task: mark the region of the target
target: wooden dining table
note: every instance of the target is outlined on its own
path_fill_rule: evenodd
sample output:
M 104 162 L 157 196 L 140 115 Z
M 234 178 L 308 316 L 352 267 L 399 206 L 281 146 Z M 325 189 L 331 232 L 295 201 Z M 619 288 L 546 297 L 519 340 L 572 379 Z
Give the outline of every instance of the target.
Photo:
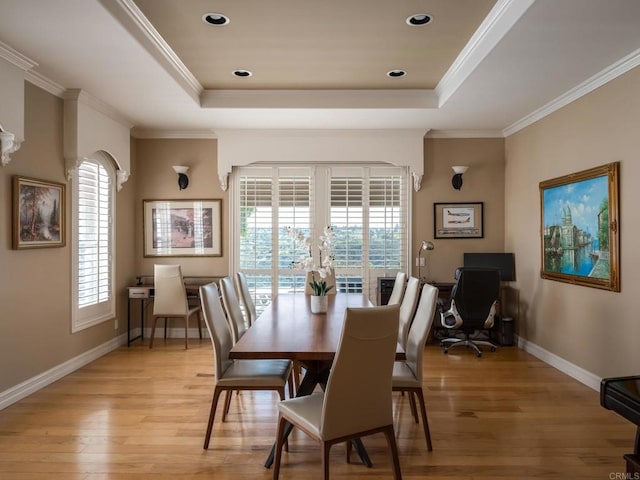
M 373 306 L 367 296 L 359 293 L 339 293 L 329 296 L 327 313 L 311 314 L 310 301 L 311 296 L 306 294 L 278 294 L 231 350 L 229 355 L 230 359 L 289 359 L 299 361 L 306 370 L 295 396 L 302 396 L 311 394 L 317 386 L 326 387 L 332 362 L 338 346 L 347 307 L 360 308 Z M 360 439 L 354 441 L 354 446 L 364 464 L 370 467 L 372 464 Z M 398 344 L 396 355 L 397 361 L 405 358 L 403 348 Z M 268 468 L 273 464 L 274 447 L 264 466 Z M 292 428 L 289 423 L 285 432 L 287 437 Z

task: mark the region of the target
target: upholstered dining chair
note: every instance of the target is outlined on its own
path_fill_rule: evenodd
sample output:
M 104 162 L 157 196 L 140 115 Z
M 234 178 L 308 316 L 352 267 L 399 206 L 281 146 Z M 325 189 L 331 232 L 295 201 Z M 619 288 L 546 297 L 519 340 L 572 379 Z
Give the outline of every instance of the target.
M 233 281 L 229 276 L 220 279 L 220 291 L 226 315 L 232 334 L 233 344 L 237 343 L 247 330 L 248 328 L 241 310 L 239 300 L 236 293 Z M 223 421 L 225 420 L 229 410 L 232 396 L 233 389 L 227 389 L 223 414 Z M 290 395 L 293 395 L 293 384 L 298 385 L 296 378 L 292 375 L 290 380 L 291 382 L 289 388 Z
M 149 344 L 149 348 L 153 347 L 154 339 L 158 318 L 164 318 L 165 324 L 165 338 L 166 336 L 166 326 L 169 318 L 184 318 L 185 340 L 185 349 L 188 348 L 188 333 L 189 319 L 197 315 L 199 337 L 202 338 L 201 321 L 201 309 L 200 305 L 189 307 L 187 297 L 180 265 L 160 265 L 156 264 L 154 267 L 154 288 L 153 321 L 152 329 Z
M 393 289 L 388 301 L 388 305 L 399 304 L 402 302 L 406 286 L 407 274 L 403 272 L 398 272 L 395 281 Z
M 220 290 L 224 307 L 232 332 L 234 344 L 242 337 L 248 328 L 241 310 L 239 300 L 236 294 L 233 280 L 229 276 L 220 279 Z
M 414 396 L 418 398 L 425 436 L 428 450 L 432 451 L 432 445 L 422 386 L 423 374 L 423 355 L 428 334 L 431 327 L 438 303 L 438 289 L 432 285 L 424 284 L 419 303 L 412 323 L 409 332 L 405 349 L 406 360 L 395 362 L 393 371 L 392 384 L 393 391 L 407 392 L 411 409 L 415 422 L 418 423 L 418 418 Z
M 278 405 L 279 416 L 274 468 L 274 479 L 278 480 L 287 422 L 298 428 L 322 444 L 322 465 L 325 479 L 329 479 L 329 454 L 331 445 L 347 441 L 347 462 L 349 458 L 351 440 L 379 432 L 385 434 L 392 458 L 394 479 L 401 480 L 401 474 L 393 424 L 391 380 L 397 341 L 399 305 L 367 308 L 347 308 L 341 335 L 325 391 L 282 401 Z
M 206 326 L 213 344 L 216 381 L 204 444 L 204 449 L 208 448 L 212 431 L 216 409 L 220 394 L 224 391 L 241 390 L 270 390 L 277 391 L 282 401 L 285 397 L 284 389 L 291 372 L 292 364 L 290 360 L 229 360 L 229 352 L 233 344 L 230 326 L 223 311 L 218 288 L 214 282 L 200 287 L 200 298 Z
M 256 308 L 250 291 L 246 274 L 243 272 L 237 272 L 235 278 L 238 295 L 243 307 L 246 317 L 247 323 L 250 328 L 257 318 Z
M 398 341 L 404 349 L 406 348 L 407 338 L 410 326 L 413 319 L 419 295 L 420 280 L 415 277 L 410 277 L 408 281 L 400 307 L 400 322 L 398 334 Z

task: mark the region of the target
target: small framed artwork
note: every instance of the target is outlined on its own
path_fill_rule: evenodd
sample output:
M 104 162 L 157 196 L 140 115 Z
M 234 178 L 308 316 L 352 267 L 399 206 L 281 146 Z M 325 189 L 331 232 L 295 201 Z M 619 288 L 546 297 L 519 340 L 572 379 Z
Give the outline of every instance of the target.
M 618 179 L 619 161 L 546 181 L 539 183 L 541 207 L 541 277 L 552 280 L 620 292 L 619 273 L 619 260 Z
M 18 176 L 13 176 L 13 234 L 12 249 L 27 249 L 53 247 L 61 247 L 65 245 L 65 184 L 58 183 Z
M 144 246 L 144 257 L 218 256 L 222 256 L 221 207 L 221 199 L 211 200 L 143 200 Z
M 483 202 L 472 202 L 470 203 L 434 203 L 434 238 L 439 239 L 450 238 L 454 239 L 467 238 L 484 238 L 483 223 Z

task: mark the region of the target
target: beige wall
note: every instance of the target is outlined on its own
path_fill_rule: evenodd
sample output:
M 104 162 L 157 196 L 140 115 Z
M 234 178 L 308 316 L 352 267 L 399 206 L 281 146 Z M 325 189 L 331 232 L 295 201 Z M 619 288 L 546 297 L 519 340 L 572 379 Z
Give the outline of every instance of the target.
M 418 270 L 414 263 L 418 247 L 423 239 L 434 242 L 435 249 L 427 253 L 427 274 L 422 267 L 421 274 L 431 280 L 443 282 L 452 282 L 455 269 L 463 264 L 463 252 L 502 252 L 504 247 L 504 138 L 470 138 L 448 139 L 426 138 L 424 144 L 425 170 L 421 190 L 414 194 L 412 208 L 413 239 L 412 274 L 418 276 Z M 484 202 L 484 239 L 434 239 L 434 204 L 446 202 Z M 466 165 L 470 168 L 463 176 L 463 185 L 460 191 L 451 187 L 452 165 Z
M 135 231 L 136 273 L 142 275 L 153 275 L 153 267 L 155 263 L 166 264 L 179 263 L 182 267 L 183 275 L 196 276 L 227 276 L 229 257 L 228 234 L 228 195 L 220 187 L 217 170 L 217 141 L 213 139 L 134 139 L 136 155 L 136 186 L 137 190 L 135 204 L 136 226 Z M 143 221 L 142 206 L 145 199 L 157 200 L 162 199 L 222 199 L 222 257 L 143 257 Z M 177 182 L 177 174 L 172 170 L 172 165 L 189 165 L 189 185 L 187 189 L 180 191 Z
M 506 236 L 506 249 L 516 253 L 521 315 L 517 327 L 521 336 L 552 353 L 600 377 L 637 374 L 640 363 L 640 322 L 638 318 L 638 287 L 640 283 L 639 254 L 635 244 L 640 235 L 637 206 L 640 202 L 640 193 L 635 182 L 640 176 L 640 68 L 637 68 L 506 139 Z M 621 292 L 617 293 L 541 279 L 540 214 L 539 182 L 615 161 L 620 161 Z
M 132 188 L 126 184 L 117 197 L 117 279 L 119 332 L 114 329 L 114 321 L 109 321 L 71 335 L 71 242 L 69 237 L 71 225 L 71 192 L 64 173 L 63 142 L 63 101 L 30 84 L 25 82 L 25 141 L 18 152 L 14 153 L 10 164 L 0 168 L 0 188 L 2 199 L 0 211 L 0 224 L 3 230 L 0 239 L 0 392 L 20 383 L 106 342 L 124 331 L 126 319 L 126 305 L 120 292 L 133 276 L 133 253 L 126 249 L 131 242 L 127 235 L 133 225 L 132 209 L 133 203 Z M 14 175 L 32 177 L 66 184 L 66 217 L 67 240 L 65 247 L 28 250 L 11 250 L 11 223 L 12 209 L 11 180 Z

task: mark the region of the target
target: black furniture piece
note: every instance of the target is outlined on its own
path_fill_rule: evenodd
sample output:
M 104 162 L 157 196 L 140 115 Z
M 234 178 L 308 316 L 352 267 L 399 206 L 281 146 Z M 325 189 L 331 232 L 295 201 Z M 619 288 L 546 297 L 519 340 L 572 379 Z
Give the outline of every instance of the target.
M 627 467 L 627 473 L 632 474 L 640 474 L 640 376 L 629 376 L 627 377 L 618 377 L 603 379 L 601 383 L 600 397 L 601 405 L 605 408 L 614 411 L 633 423 L 637 426 L 634 453 L 624 455 Z M 637 478 L 632 475 L 627 478 Z
M 441 345 L 445 354 L 452 346 L 466 346 L 474 349 L 478 357 L 482 357 L 482 351 L 478 346 L 487 346 L 494 352 L 497 346 L 488 340 L 472 340 L 470 336 L 479 330 L 490 330 L 494 324 L 500 292 L 500 275 L 497 268 L 463 267 L 456 270 L 456 284 L 453 286 L 450 299 L 446 302 L 440 302 L 440 309 L 441 325 L 446 328 L 461 332 L 463 338 L 451 337 L 441 339 Z

